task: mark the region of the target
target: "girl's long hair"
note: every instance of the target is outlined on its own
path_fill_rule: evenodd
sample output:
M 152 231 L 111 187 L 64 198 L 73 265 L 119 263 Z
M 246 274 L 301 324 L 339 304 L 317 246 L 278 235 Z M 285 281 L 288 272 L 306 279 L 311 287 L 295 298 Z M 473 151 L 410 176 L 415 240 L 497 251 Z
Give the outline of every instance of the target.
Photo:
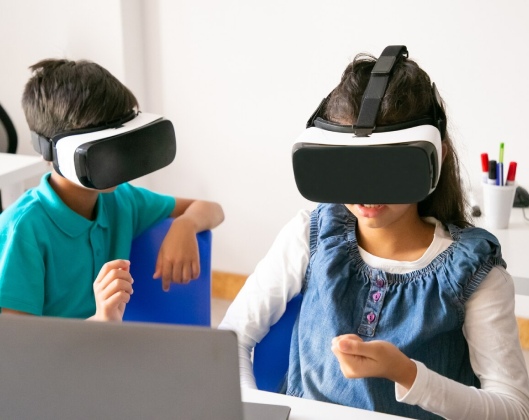
M 399 59 L 394 66 L 385 95 L 382 101 L 376 123 L 378 125 L 388 125 L 413 119 L 421 116 L 432 115 L 433 101 L 430 78 L 418 65 L 415 61 L 408 59 Z M 418 203 L 419 217 L 434 217 L 444 224 L 454 224 L 462 228 L 471 226 L 470 218 L 467 211 L 468 207 L 460 173 L 460 164 L 451 139 L 447 131 L 443 139 L 447 152 L 442 165 L 440 178 L 436 189 L 423 201 Z M 343 124 L 354 124 L 358 115 L 363 95 L 368 83 L 371 71 L 376 61 L 376 57 L 366 54 L 359 54 L 348 66 L 344 72 L 340 83 L 332 93 L 325 109 L 325 115 L 328 120 Z

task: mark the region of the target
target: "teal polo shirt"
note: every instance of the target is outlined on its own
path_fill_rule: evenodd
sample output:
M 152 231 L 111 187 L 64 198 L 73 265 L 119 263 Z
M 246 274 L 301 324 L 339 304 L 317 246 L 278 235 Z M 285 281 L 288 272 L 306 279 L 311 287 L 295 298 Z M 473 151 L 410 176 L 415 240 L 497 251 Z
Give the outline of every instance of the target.
M 153 225 L 170 215 L 175 206 L 175 198 L 158 194 L 127 184 L 120 185 L 112 193 L 100 193 L 96 204 L 97 216 L 94 221 L 87 220 L 66 206 L 48 183 L 49 173 L 42 177 L 39 186 L 28 191 L 0 215 L 0 307 L 21 311 L 40 316 L 52 316 L 78 318 L 87 318 L 95 314 L 96 307 L 92 285 L 104 263 L 112 260 L 129 258 L 132 240 Z

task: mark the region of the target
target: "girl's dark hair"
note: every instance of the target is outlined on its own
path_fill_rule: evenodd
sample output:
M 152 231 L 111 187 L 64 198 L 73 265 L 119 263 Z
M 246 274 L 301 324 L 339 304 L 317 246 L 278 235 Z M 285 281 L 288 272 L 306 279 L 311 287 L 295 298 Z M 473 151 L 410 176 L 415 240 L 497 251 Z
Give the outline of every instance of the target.
M 385 95 L 382 101 L 376 123 L 378 125 L 386 125 L 406 121 L 418 117 L 432 114 L 433 99 L 430 78 L 412 59 L 399 59 L 394 66 Z M 418 203 L 418 212 L 421 217 L 434 217 L 445 224 L 450 223 L 462 227 L 471 226 L 470 219 L 467 213 L 467 202 L 460 174 L 460 165 L 450 136 L 446 132 L 443 142 L 447 150 L 446 156 L 443 162 L 439 181 L 435 191 L 422 201 Z M 369 81 L 371 71 L 376 61 L 376 57 L 366 54 L 359 54 L 347 67 L 344 72 L 340 83 L 332 93 L 325 109 L 325 116 L 328 120 L 342 124 L 354 124 L 359 113 L 362 97 Z
M 139 107 L 136 99 L 132 92 L 104 68 L 95 63 L 83 60 L 73 61 L 62 59 L 47 59 L 39 62 L 30 67 L 33 75 L 26 84 L 22 99 L 22 104 L 28 124 L 31 130 L 43 136 L 50 137 L 54 134 L 63 131 L 100 125 L 123 117 Z

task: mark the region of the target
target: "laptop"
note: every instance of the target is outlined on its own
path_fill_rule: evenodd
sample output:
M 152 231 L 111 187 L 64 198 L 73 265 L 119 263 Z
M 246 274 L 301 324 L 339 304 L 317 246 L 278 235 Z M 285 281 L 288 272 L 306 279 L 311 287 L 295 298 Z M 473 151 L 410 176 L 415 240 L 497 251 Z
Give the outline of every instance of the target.
M 0 315 L 0 416 L 4 420 L 37 419 L 41 420 L 74 419 L 119 419 L 136 420 L 157 419 L 188 420 L 288 420 L 290 407 L 243 403 L 241 401 L 237 341 L 234 332 L 206 328 L 136 323 L 112 323 L 90 322 L 78 320 L 9 315 Z

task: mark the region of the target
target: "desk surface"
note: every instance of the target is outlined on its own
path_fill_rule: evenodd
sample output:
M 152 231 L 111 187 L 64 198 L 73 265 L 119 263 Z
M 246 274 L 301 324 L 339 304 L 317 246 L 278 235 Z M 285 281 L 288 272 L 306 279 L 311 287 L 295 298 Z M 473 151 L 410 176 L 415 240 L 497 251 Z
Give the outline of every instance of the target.
M 0 153 L 0 188 L 6 187 L 17 183 L 21 183 L 28 178 L 35 176 L 41 175 L 50 170 L 50 169 L 46 162 L 41 157 L 24 155 Z
M 291 406 L 291 412 L 289 420 L 322 420 L 337 419 L 380 420 L 405 419 L 401 417 L 332 404 L 299 398 L 261 391 L 244 388 L 242 390 L 242 401 L 249 402 L 282 405 Z

